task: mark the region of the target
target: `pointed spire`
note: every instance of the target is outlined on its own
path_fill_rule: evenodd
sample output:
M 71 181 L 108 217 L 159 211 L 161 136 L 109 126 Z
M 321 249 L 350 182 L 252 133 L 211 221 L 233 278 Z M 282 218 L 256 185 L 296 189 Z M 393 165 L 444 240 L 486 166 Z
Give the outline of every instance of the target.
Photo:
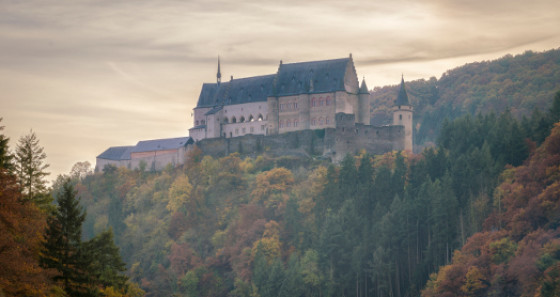
M 221 82 L 221 77 L 220 62 L 220 58 L 218 55 L 218 62 L 217 77 L 217 84 L 220 84 Z
M 364 76 L 359 90 L 359 94 L 369 94 L 369 91 L 365 81 L 365 76 Z
M 401 83 L 401 84 L 397 100 L 395 101 L 395 105 L 397 106 L 401 106 L 405 105 L 406 106 L 410 106 L 408 99 L 407 93 L 405 87 L 404 81 L 404 77 L 402 74 Z

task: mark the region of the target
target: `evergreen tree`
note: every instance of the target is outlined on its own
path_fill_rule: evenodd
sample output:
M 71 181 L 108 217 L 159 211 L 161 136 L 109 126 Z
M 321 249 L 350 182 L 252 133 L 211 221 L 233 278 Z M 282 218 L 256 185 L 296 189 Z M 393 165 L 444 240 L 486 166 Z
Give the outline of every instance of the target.
M 126 283 L 128 279 L 125 275 L 121 274 L 126 270 L 126 265 L 121 258 L 118 247 L 114 244 L 113 237 L 113 231 L 110 229 L 99 234 L 90 240 L 84 243 L 82 249 L 85 254 L 87 254 L 88 264 L 87 272 L 90 279 L 90 283 L 95 283 L 104 288 L 111 287 L 123 291 L 126 289 Z
M 46 191 L 46 182 L 43 178 L 50 174 L 45 171 L 49 166 L 49 165 L 45 163 L 46 155 L 44 148 L 39 145 L 39 141 L 32 130 L 28 135 L 21 137 L 16 148 L 15 159 L 15 167 L 17 175 L 25 197 L 29 200 L 33 200 L 40 197 L 40 194 L 44 194 Z
M 54 214 L 47 219 L 46 241 L 44 245 L 41 257 L 42 267 L 55 269 L 59 273 L 54 278 L 55 281 L 59 281 L 69 296 L 79 296 L 85 294 L 88 290 L 84 276 L 86 272 L 87 262 L 86 255 L 83 254 L 81 236 L 82 225 L 85 219 L 86 215 L 85 211 L 79 206 L 79 199 L 76 199 L 76 193 L 69 179 L 64 183 L 62 192 L 57 197 L 57 208 Z
M 9 145 L 8 147 L 9 138 L 4 135 L 5 134 L 0 134 L 0 168 L 1 170 L 5 170 L 10 174 L 12 173 L 14 168 L 13 167 L 12 161 L 13 157 L 9 152 Z M 4 130 L 4 126 L 0 126 L 0 133 Z M 0 124 L 3 119 L 4 118 L 0 117 Z

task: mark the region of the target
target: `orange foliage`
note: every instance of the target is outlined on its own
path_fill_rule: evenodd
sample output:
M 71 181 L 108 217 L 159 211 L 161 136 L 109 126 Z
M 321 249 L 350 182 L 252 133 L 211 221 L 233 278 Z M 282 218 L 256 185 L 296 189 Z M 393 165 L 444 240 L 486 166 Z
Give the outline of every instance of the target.
M 52 273 L 41 268 L 38 261 L 41 245 L 44 239 L 44 231 L 46 223 L 46 215 L 30 202 L 25 202 L 16 183 L 15 178 L 0 171 L 0 289 L 0 295 L 13 296 L 46 296 L 52 284 L 49 279 Z
M 423 297 L 434 296 L 452 296 L 461 290 L 466 296 L 482 296 L 496 294 L 523 296 L 558 296 L 560 290 L 560 255 L 550 252 L 551 242 L 556 241 L 560 234 L 558 226 L 560 222 L 560 123 L 557 123 L 544 143 L 532 153 L 531 157 L 522 166 L 506 170 L 502 175 L 503 182 L 494 192 L 496 210 L 485 223 L 485 231 L 474 234 L 463 247 L 461 251 L 456 252 L 452 264 L 441 268 L 437 276 L 433 276 L 422 293 Z M 537 264 L 546 253 L 550 263 L 539 269 Z

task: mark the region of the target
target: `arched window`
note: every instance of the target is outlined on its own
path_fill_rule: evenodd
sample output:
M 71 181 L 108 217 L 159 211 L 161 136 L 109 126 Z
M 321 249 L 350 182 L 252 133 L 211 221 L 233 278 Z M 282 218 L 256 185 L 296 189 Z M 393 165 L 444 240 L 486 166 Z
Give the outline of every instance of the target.
M 326 99 L 326 104 L 328 107 L 331 103 L 331 99 L 330 96 L 327 96 Z
M 263 118 L 262 114 L 259 114 L 258 119 L 258 121 L 262 121 L 263 119 Z
M 324 106 L 324 100 L 322 97 L 319 99 L 320 103 L 319 104 L 320 106 Z
M 240 124 L 241 123 L 245 122 L 245 120 L 244 116 L 241 116 L 240 120 Z
M 251 114 L 249 117 L 249 122 L 253 122 L 254 120 L 253 116 Z
M 237 123 L 237 119 L 234 117 L 232 117 L 232 123 Z
M 223 122 L 223 123 L 228 124 L 229 122 L 228 118 L 226 117 L 224 117 Z

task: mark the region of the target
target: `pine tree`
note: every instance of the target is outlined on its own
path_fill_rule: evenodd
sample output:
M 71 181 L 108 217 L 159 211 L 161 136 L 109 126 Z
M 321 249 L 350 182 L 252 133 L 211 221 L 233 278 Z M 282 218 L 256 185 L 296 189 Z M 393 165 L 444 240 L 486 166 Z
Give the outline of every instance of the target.
M 40 194 L 44 194 L 46 190 L 46 182 L 43 178 L 50 174 L 45 171 L 49 166 L 49 165 L 45 163 L 46 155 L 44 148 L 39 145 L 39 141 L 33 131 L 30 131 L 30 134 L 20 138 L 16 148 L 15 161 L 15 169 L 25 197 L 29 200 L 34 200 L 35 198 L 39 198 Z
M 8 147 L 9 138 L 4 135 L 5 134 L 0 134 L 0 170 L 7 171 L 8 175 L 12 173 L 14 168 L 13 167 L 12 161 L 13 157 L 9 152 L 9 145 Z M 0 133 L 4 130 L 4 126 L 0 126 Z M 4 118 L 0 117 L 0 124 L 3 119 Z
M 110 229 L 99 234 L 95 237 L 83 244 L 82 249 L 88 263 L 87 273 L 90 279 L 89 282 L 105 288 L 111 287 L 122 292 L 126 289 L 126 285 L 128 278 L 122 274 L 126 269 L 126 265 L 122 260 L 120 256 L 119 249 L 114 243 L 113 238 L 113 231 Z
M 84 277 L 85 273 L 84 269 L 87 265 L 86 255 L 83 254 L 81 238 L 82 225 L 85 219 L 86 215 L 85 211 L 79 206 L 79 199 L 76 199 L 76 193 L 69 179 L 64 183 L 62 192 L 57 197 L 57 208 L 54 214 L 47 219 L 46 241 L 44 245 L 41 257 L 42 266 L 46 268 L 52 268 L 60 273 L 54 277 L 54 281 L 59 281 L 68 295 L 73 296 L 83 295 L 87 292 L 86 281 Z

